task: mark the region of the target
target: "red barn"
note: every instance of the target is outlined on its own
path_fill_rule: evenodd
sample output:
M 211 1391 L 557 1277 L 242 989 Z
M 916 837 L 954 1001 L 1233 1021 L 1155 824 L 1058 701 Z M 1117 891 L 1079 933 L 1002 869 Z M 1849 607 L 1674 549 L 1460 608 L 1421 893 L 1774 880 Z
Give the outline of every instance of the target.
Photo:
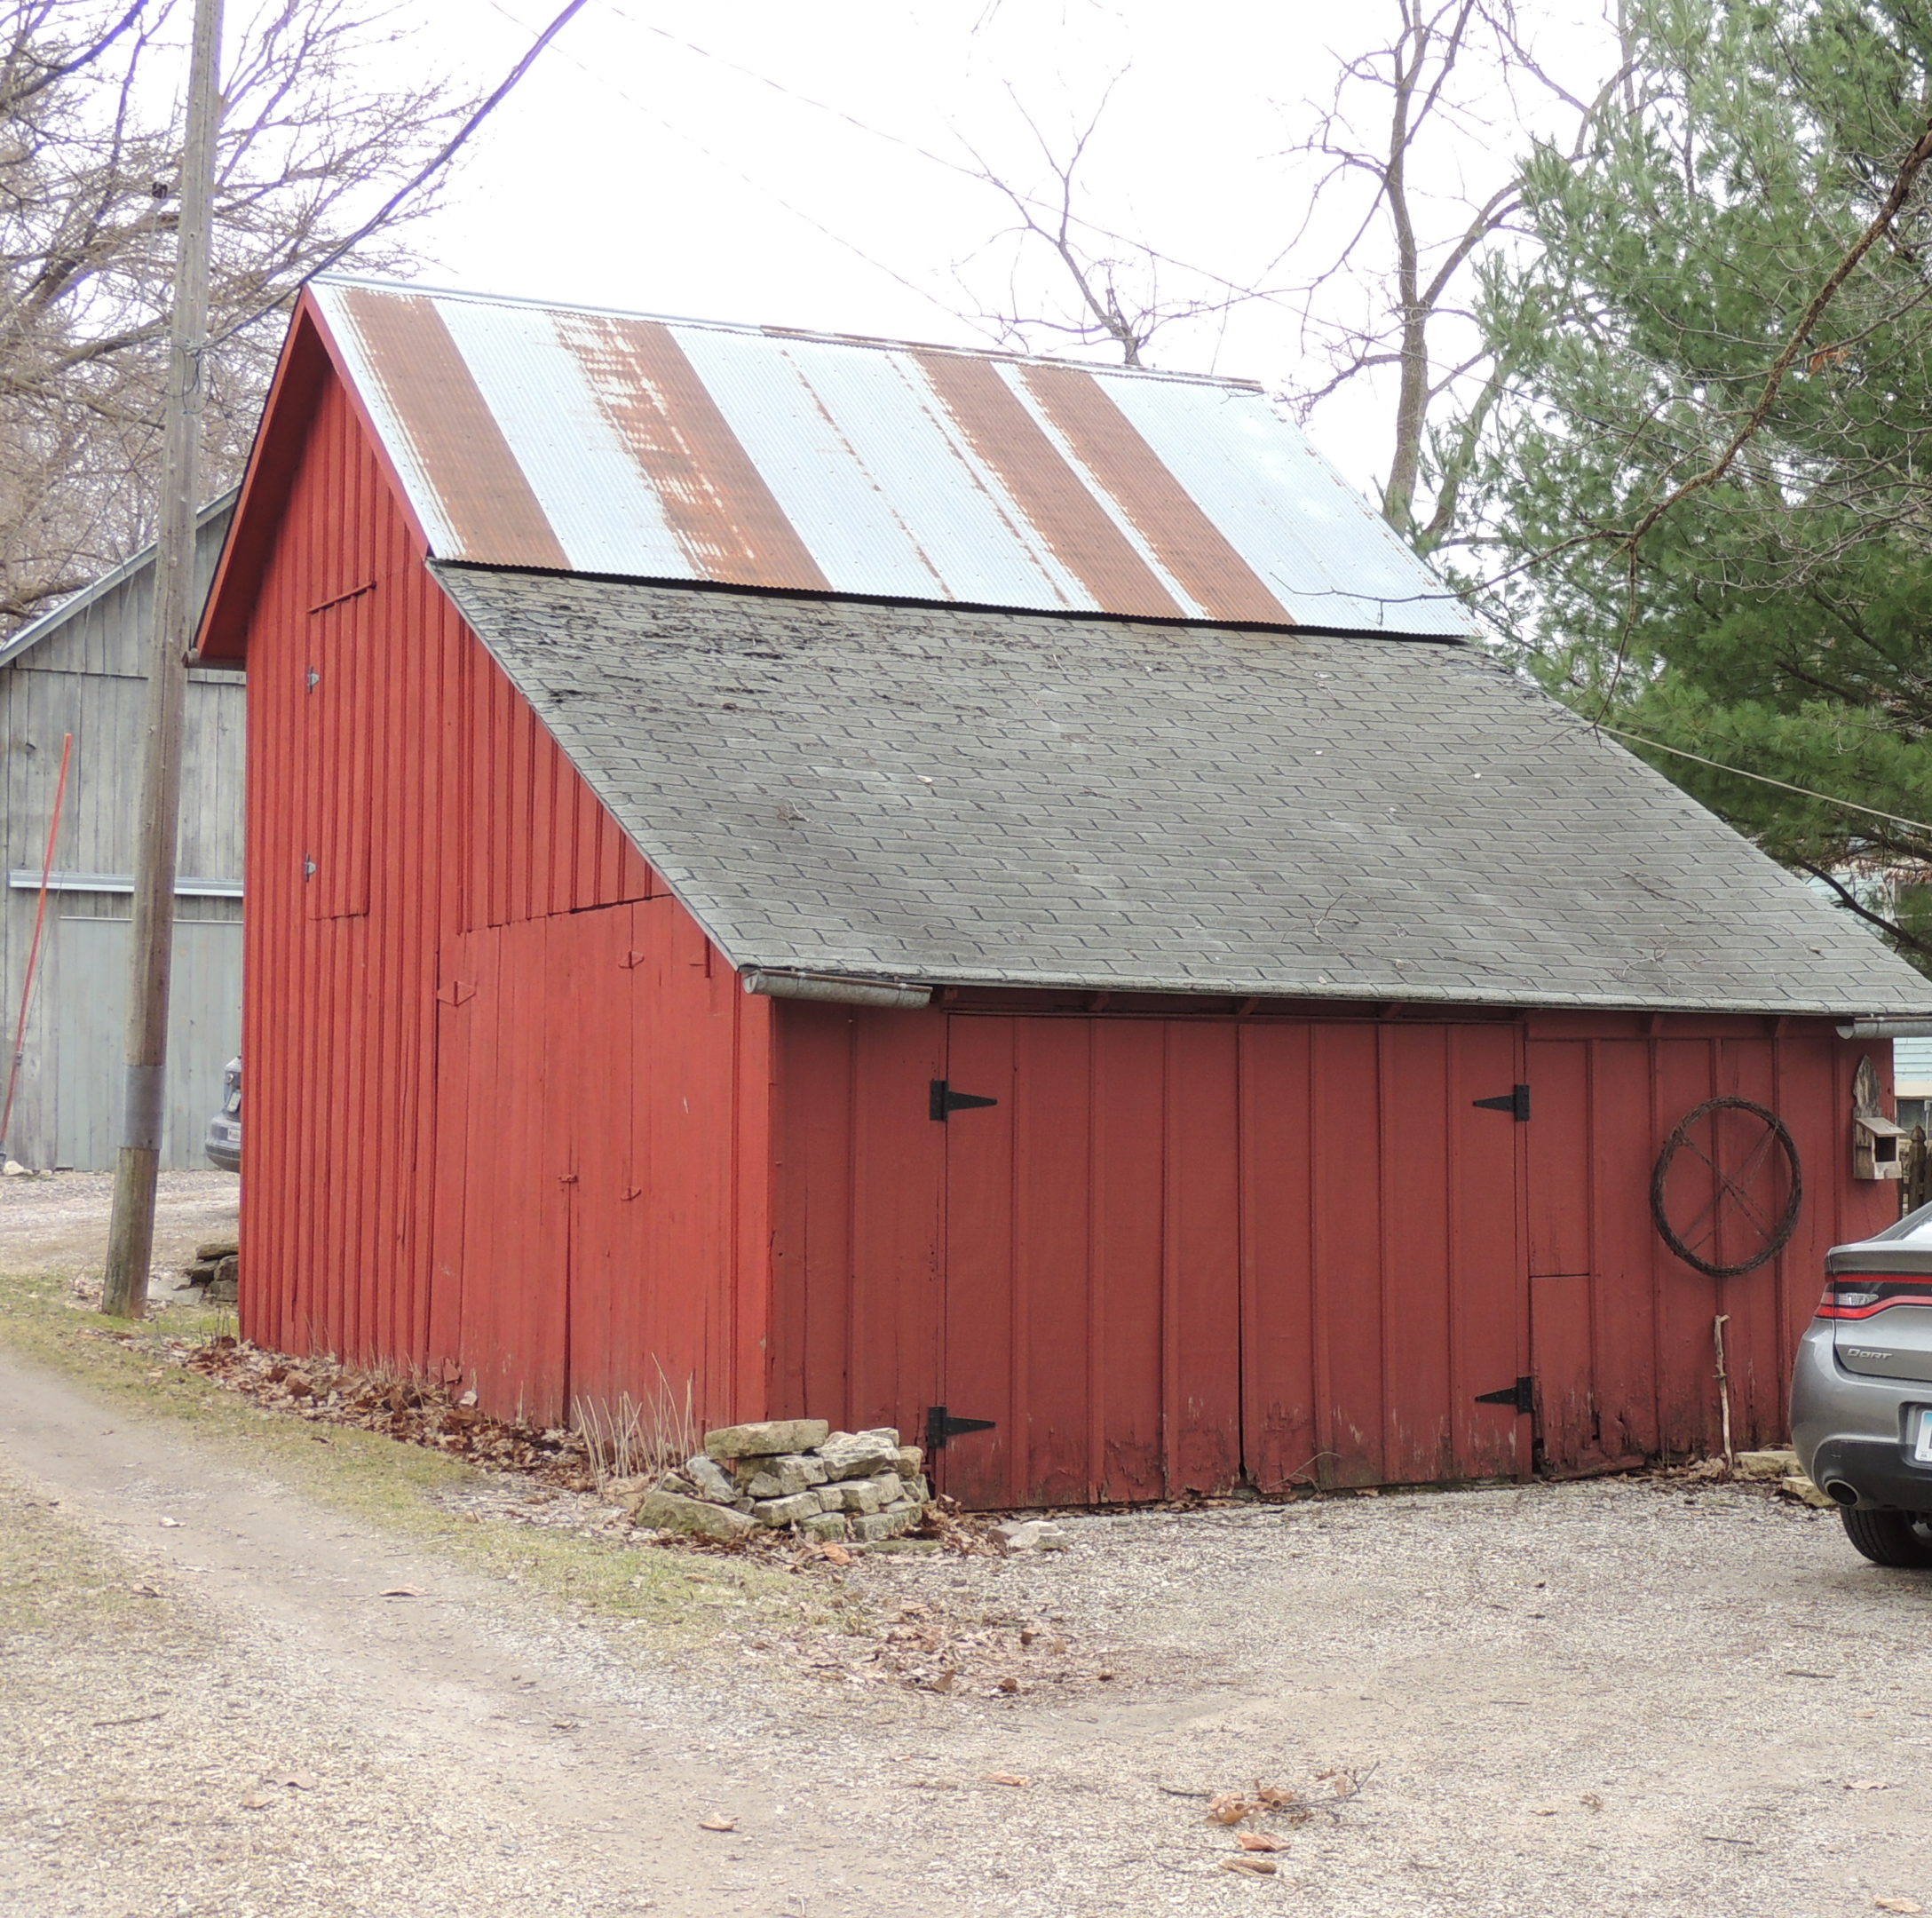
M 1853 1176 L 1851 1082 L 1861 1051 L 1833 1022 L 1932 1014 L 1932 986 L 1651 771 L 1493 662 L 1441 589 L 1248 385 L 323 281 L 297 312 L 204 626 L 202 657 L 248 662 L 249 716 L 243 1326 L 264 1343 L 463 1373 L 489 1406 L 560 1420 L 577 1404 L 690 1391 L 709 1422 L 799 1414 L 938 1433 L 940 1484 L 978 1505 L 1144 1499 L 1235 1485 L 1406 1483 L 1593 1468 L 1714 1443 L 1714 1320 L 1726 1313 L 1729 1395 L 1738 1442 L 1781 1435 L 1787 1352 L 1816 1296 L 1821 1251 L 1886 1219 L 1895 1187 Z M 1696 1264 L 1669 1250 L 1652 1216 L 1652 1169 L 1678 1121 L 1715 1098 L 1663 1179 L 1663 1216 Z

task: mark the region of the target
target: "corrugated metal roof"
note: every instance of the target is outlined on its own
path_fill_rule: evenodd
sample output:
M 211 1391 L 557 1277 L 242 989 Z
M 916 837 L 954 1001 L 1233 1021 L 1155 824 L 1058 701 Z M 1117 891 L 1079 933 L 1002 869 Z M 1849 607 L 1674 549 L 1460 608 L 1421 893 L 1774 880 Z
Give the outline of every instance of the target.
M 328 276 L 313 283 L 314 303 L 384 440 L 436 558 L 471 563 L 1005 607 L 1453 638 L 1474 630 L 1461 606 L 1253 385 L 1025 358 L 632 315 Z

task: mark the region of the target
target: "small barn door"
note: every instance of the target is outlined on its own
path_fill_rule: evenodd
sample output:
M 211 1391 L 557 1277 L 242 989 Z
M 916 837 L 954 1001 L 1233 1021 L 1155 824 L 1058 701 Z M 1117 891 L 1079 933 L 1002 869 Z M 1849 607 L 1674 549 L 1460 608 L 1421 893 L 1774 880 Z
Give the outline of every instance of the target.
M 934 1084 L 932 1108 L 946 1129 L 943 1411 L 946 1420 L 976 1422 L 948 1438 L 935 1460 L 940 1486 L 972 1506 L 1125 1502 L 1228 1487 L 1240 1477 L 1237 1031 L 1231 1023 L 954 1017 L 950 1021 L 946 1079 Z
M 1016 1018 L 961 1014 L 950 1018 L 944 1078 L 932 1083 L 932 1122 L 945 1127 L 945 1310 L 936 1476 L 942 1488 L 974 1507 L 1115 1502 L 1225 1489 L 1243 1478 L 1260 1486 L 1414 1483 L 1523 1474 L 1531 1467 L 1527 1274 L 1522 1210 L 1521 1034 L 1514 1024 Z
M 1520 1034 L 1513 1024 L 1337 1021 L 1255 1023 L 1242 1030 L 1244 1454 L 1248 1477 L 1265 1492 L 1310 1482 L 1329 1486 L 1429 1483 L 1525 1473 L 1531 1463 L 1526 1270 L 1519 1198 L 1526 1123 L 1516 1088 L 1524 1081 Z

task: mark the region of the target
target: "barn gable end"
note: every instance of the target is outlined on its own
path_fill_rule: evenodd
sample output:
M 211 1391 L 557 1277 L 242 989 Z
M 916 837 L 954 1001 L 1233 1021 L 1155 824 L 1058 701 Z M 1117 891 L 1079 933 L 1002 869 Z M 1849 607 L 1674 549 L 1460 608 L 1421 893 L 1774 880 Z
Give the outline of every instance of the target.
M 757 1057 L 765 1008 L 734 993 L 730 971 L 582 781 L 425 570 L 425 547 L 347 390 L 327 370 L 270 421 L 272 511 L 243 497 L 241 562 L 258 583 L 234 633 L 249 662 L 250 710 L 244 1323 L 268 1343 L 470 1375 L 490 1408 L 554 1421 L 574 1396 L 646 1398 L 661 1388 L 716 1406 L 741 1392 L 732 1359 L 757 1279 L 738 1285 L 732 1220 L 756 1215 L 763 1137 Z M 509 1263 L 528 1283 L 515 1311 L 498 1288 L 464 1283 L 479 1261 Z M 667 1184 L 676 1197 L 637 1204 Z

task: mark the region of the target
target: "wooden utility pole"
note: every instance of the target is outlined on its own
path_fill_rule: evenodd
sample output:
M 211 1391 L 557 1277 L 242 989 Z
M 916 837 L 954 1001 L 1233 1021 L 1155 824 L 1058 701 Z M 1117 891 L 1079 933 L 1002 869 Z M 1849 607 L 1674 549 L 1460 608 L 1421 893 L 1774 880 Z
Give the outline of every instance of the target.
M 221 107 L 217 87 L 223 0 L 195 0 L 185 143 L 178 184 L 178 217 L 156 560 L 154 634 L 146 722 L 135 878 L 123 1118 L 101 1308 L 107 1314 L 144 1316 L 153 1247 L 156 1180 L 162 1129 L 178 831 L 180 760 L 189 651 L 194 637 L 199 438 L 203 392 L 216 151 Z

